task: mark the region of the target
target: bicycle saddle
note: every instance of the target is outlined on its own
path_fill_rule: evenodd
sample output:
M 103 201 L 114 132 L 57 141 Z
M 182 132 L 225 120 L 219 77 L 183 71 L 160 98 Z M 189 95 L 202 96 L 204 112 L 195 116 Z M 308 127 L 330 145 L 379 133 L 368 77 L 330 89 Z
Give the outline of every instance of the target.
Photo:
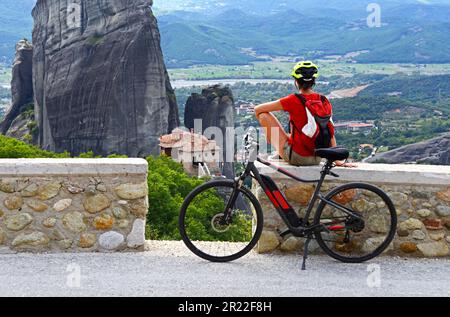
M 349 158 L 350 154 L 348 150 L 344 148 L 338 147 L 334 147 L 336 148 L 330 148 L 318 149 L 315 151 L 315 155 L 322 158 L 326 159 L 332 162 L 341 160 L 345 160 Z

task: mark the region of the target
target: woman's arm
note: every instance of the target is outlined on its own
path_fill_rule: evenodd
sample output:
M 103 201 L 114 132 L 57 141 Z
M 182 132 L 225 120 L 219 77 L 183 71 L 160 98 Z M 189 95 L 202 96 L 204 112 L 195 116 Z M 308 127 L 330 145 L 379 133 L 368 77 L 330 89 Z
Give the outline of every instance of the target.
M 282 111 L 283 109 L 283 107 L 280 101 L 279 100 L 277 101 L 271 102 L 262 104 L 255 107 L 255 114 L 257 118 L 263 113 L 269 113 L 277 111 Z
M 331 147 L 337 147 L 337 144 L 336 137 L 334 136 L 331 141 Z

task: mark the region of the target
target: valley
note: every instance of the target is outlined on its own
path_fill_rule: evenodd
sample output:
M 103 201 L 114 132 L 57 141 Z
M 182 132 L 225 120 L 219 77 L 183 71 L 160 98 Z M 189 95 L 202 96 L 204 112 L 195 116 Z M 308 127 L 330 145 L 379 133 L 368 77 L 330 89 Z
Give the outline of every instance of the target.
M 427 64 L 423 65 L 403 64 L 353 64 L 325 61 L 319 61 L 322 75 L 317 90 L 333 99 L 336 122 L 375 122 L 375 129 L 361 133 L 342 130 L 337 133 L 341 144 L 351 149 L 353 157 L 359 161 L 366 158 L 372 153 L 366 149 L 360 149 L 361 144 L 371 144 L 384 151 L 432 138 L 450 131 L 450 86 L 450 64 Z M 257 104 L 277 99 L 296 91 L 288 74 L 294 62 L 280 61 L 278 62 L 258 62 L 247 65 L 236 66 L 218 65 L 200 65 L 179 69 L 168 69 L 172 84 L 176 91 L 181 123 L 183 120 L 185 103 L 192 92 L 200 92 L 202 87 L 218 84 L 229 86 L 232 90 L 238 107 Z M 10 90 L 6 88 L 11 79 L 10 68 L 3 64 L 0 69 L 0 107 L 3 114 L 10 101 Z M 243 111 L 237 114 L 237 125 L 246 127 L 258 125 L 252 113 Z M 414 87 L 417 76 L 421 76 L 422 87 Z M 434 83 L 441 88 L 431 95 L 427 90 L 433 90 Z M 285 114 L 279 114 L 280 119 L 287 125 L 287 118 Z
M 351 149 L 353 158 L 363 160 L 372 154 L 370 150 L 361 147 L 361 143 L 373 145 L 380 151 L 385 151 L 432 138 L 450 131 L 450 86 L 450 64 L 425 64 L 421 65 L 407 64 L 369 64 L 349 63 L 325 60 L 318 60 L 322 74 L 317 90 L 333 99 L 336 122 L 373 122 L 376 128 L 371 131 L 359 133 L 340 130 L 338 134 L 340 144 Z M 229 86 L 232 90 L 238 107 L 244 107 L 278 99 L 296 91 L 288 74 L 294 61 L 288 61 L 281 57 L 277 61 L 257 62 L 246 65 L 231 66 L 227 65 L 199 65 L 183 68 L 172 68 L 168 69 L 173 87 L 175 88 L 180 112 L 180 121 L 183 122 L 184 108 L 188 96 L 193 92 L 200 92 L 202 87 L 218 84 Z M 8 87 L 11 77 L 9 66 L 3 64 L 0 68 L 0 110 L 3 115 L 10 102 L 10 91 Z M 236 125 L 244 127 L 258 126 L 252 112 L 238 112 Z M 434 95 L 425 91 L 432 88 L 435 81 L 440 88 Z M 424 79 L 422 88 L 413 87 L 418 76 Z M 287 125 L 287 116 L 280 113 L 279 118 Z
M 280 83 L 287 84 L 292 82 L 291 80 L 279 79 L 235 79 L 229 78 L 231 79 L 216 79 L 194 80 L 172 80 L 171 83 L 174 89 L 194 87 L 203 87 L 210 86 L 218 84 L 223 85 L 234 85 L 238 83 L 248 83 L 254 85 L 264 83 Z
M 0 116 L 3 116 L 4 113 L 6 108 L 9 107 L 11 100 L 11 85 L 10 87 L 11 81 L 11 67 L 3 64 L 0 64 Z
M 370 130 L 357 130 L 339 129 L 338 134 L 339 144 L 349 148 L 354 159 L 363 160 L 373 154 L 371 149 L 361 145 L 368 144 L 382 152 L 425 140 L 450 132 L 450 68 L 448 64 L 423 65 L 401 64 L 379 64 L 367 65 L 320 61 L 322 76 L 316 90 L 332 98 L 335 113 L 334 119 L 337 124 L 354 123 L 373 124 L 374 128 Z M 246 128 L 259 125 L 250 109 L 255 105 L 278 99 L 296 91 L 288 75 L 293 63 L 284 62 L 279 64 L 258 62 L 248 66 L 196 66 L 184 69 L 170 69 L 171 78 L 177 78 L 174 82 L 182 121 L 186 99 L 192 92 L 201 92 L 201 87 L 221 83 L 230 87 L 237 102 L 237 120 L 236 125 Z M 287 127 L 288 121 L 286 114 L 281 113 L 277 116 Z M 263 74 L 272 74 L 271 78 L 254 79 Z M 190 82 L 194 87 L 188 87 Z M 184 85 L 177 85 L 178 81 Z M 253 79 L 245 79 L 246 76 Z
M 292 58 L 287 61 L 278 61 L 275 56 L 273 61 L 255 62 L 244 65 L 198 65 L 182 68 L 169 68 L 169 73 L 172 80 L 204 80 L 227 79 L 288 79 L 293 65 L 297 59 Z M 340 62 L 318 59 L 317 62 L 321 68 L 321 75 L 324 77 L 339 76 L 352 77 L 356 75 L 392 75 L 401 74 L 410 75 L 414 74 L 427 75 L 437 75 L 450 74 L 450 63 L 436 64 L 382 63 L 368 64 Z

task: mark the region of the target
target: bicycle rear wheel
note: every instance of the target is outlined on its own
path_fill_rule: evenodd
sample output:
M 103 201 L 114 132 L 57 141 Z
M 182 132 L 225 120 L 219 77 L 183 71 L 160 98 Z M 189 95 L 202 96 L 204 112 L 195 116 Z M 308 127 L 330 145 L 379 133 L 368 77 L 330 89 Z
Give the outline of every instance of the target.
M 315 216 L 314 223 L 322 229 L 315 234 L 318 244 L 329 256 L 346 263 L 359 263 L 367 261 L 376 257 L 386 250 L 394 239 L 397 225 L 397 216 L 395 208 L 390 198 L 378 187 L 362 183 L 353 183 L 336 188 L 326 196 L 327 200 L 333 202 L 334 206 L 322 201 Z M 351 216 L 336 207 L 337 205 L 355 213 L 359 218 Z
M 196 189 L 185 199 L 180 212 L 179 225 L 180 233 L 185 244 L 193 253 L 202 258 L 214 262 L 226 262 L 233 261 L 245 255 L 253 249 L 260 238 L 263 228 L 263 216 L 261 207 L 255 196 L 245 186 L 235 191 L 235 182 L 231 180 L 216 180 L 204 184 Z M 228 220 L 225 214 L 231 214 Z M 228 205 L 229 209 L 230 213 L 226 212 Z

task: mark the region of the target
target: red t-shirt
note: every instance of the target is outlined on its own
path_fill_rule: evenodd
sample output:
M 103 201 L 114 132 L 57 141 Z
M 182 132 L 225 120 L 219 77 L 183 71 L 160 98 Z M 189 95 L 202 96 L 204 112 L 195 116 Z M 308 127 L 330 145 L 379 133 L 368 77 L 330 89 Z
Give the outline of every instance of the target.
M 293 94 L 281 99 L 280 99 L 283 109 L 290 114 L 290 120 L 296 123 L 297 129 L 301 131 L 306 124 L 308 123 L 308 119 L 305 106 L 301 102 L 298 97 L 294 94 Z M 302 137 L 298 131 L 295 131 L 293 140 L 292 136 L 289 140 L 289 143 L 294 151 L 298 154 L 305 157 L 310 157 L 315 156 L 315 140 L 307 137 Z M 316 93 L 308 95 L 303 95 L 307 101 L 317 100 L 317 101 L 321 100 L 321 95 Z M 332 129 L 331 133 L 334 137 L 334 129 Z M 325 102 L 329 102 L 328 100 Z

